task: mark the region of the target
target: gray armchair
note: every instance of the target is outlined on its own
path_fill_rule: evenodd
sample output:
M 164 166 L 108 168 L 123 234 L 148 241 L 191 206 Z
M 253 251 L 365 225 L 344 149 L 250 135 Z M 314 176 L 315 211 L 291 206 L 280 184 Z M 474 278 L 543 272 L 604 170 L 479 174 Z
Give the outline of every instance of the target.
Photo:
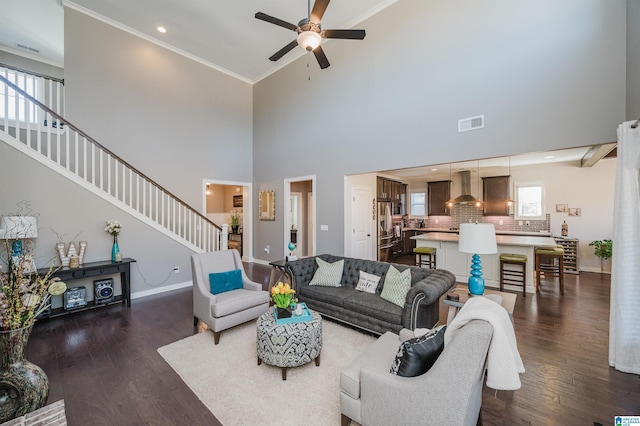
M 250 280 L 245 273 L 239 253 L 234 249 L 191 255 L 193 289 L 194 327 L 200 319 L 213 331 L 215 344 L 218 344 L 222 331 L 243 323 L 257 318 L 268 310 L 269 304 L 269 292 L 263 291 L 261 285 Z M 209 273 L 226 272 L 236 269 L 241 269 L 243 289 L 237 289 L 213 295 L 210 291 Z
M 342 425 L 348 425 L 351 419 L 365 426 L 388 425 L 459 425 L 470 426 L 482 423 L 480 414 L 486 357 L 494 328 L 487 322 L 480 320 L 473 320 L 460 329 L 446 346 L 431 369 L 422 375 L 415 377 L 402 377 L 393 375 L 389 371 L 400 344 L 399 336 L 388 331 L 374 342 L 355 360 L 341 372 L 340 393 Z

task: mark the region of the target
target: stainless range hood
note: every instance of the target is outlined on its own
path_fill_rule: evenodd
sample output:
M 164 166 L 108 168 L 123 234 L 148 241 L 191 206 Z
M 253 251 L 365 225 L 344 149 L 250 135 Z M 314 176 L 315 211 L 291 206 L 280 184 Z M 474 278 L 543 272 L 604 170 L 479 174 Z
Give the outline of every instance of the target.
M 467 204 L 476 203 L 478 200 L 471 195 L 471 171 L 466 170 L 459 172 L 461 179 L 461 195 L 454 199 L 454 204 Z

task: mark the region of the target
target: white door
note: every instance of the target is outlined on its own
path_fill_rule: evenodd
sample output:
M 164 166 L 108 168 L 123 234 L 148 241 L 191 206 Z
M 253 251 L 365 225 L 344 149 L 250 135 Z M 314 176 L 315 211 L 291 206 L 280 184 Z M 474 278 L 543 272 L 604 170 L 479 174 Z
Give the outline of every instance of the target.
M 373 250 L 372 246 L 373 242 L 372 231 L 372 196 L 370 188 L 362 187 L 353 187 L 352 192 L 352 216 L 351 220 L 352 228 L 352 255 L 357 258 L 373 260 Z

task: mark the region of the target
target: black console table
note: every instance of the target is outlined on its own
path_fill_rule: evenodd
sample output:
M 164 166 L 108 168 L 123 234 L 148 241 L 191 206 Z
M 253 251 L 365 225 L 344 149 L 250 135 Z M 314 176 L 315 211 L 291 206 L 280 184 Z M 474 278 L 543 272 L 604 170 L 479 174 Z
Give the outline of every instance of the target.
M 120 273 L 122 291 L 122 295 L 116 295 L 111 303 L 97 304 L 93 301 L 87 301 L 87 305 L 83 307 L 65 311 L 64 307 L 52 309 L 44 318 L 49 318 L 100 307 L 109 305 L 122 303 L 129 307 L 131 306 L 130 264 L 137 260 L 129 258 L 124 258 L 121 262 L 113 263 L 109 261 L 88 262 L 77 268 L 72 269 L 68 267 L 64 267 L 59 269 L 52 274 L 52 277 L 59 277 L 62 281 L 66 283 L 71 280 L 93 277 L 97 277 L 111 274 Z M 49 268 L 43 268 L 38 270 L 39 274 L 43 275 L 49 272 Z M 54 296 L 58 298 L 63 296 Z

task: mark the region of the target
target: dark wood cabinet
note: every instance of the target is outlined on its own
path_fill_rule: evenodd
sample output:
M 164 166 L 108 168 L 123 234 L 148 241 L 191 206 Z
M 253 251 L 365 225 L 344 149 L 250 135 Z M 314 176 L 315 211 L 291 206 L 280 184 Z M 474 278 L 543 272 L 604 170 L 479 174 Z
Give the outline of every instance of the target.
M 404 215 L 406 210 L 405 205 L 406 207 L 405 199 L 406 201 L 406 189 L 407 185 L 401 182 L 397 181 L 391 181 L 391 191 L 392 211 L 394 215 Z
M 391 181 L 385 178 L 377 177 L 377 197 L 378 201 L 391 201 Z
M 509 199 L 509 186 L 510 176 L 497 176 L 493 177 L 483 177 L 483 199 L 484 203 L 483 216 L 509 216 L 509 208 L 507 200 Z
M 416 246 L 416 240 L 412 240 L 411 237 L 423 233 L 422 231 L 412 230 L 404 230 L 403 233 L 404 248 L 404 252 L 407 256 L 413 253 L 413 250 Z
M 428 182 L 428 215 L 430 216 L 434 215 L 445 216 L 450 216 L 450 211 L 446 203 L 450 198 L 450 187 L 451 181 L 446 181 Z

